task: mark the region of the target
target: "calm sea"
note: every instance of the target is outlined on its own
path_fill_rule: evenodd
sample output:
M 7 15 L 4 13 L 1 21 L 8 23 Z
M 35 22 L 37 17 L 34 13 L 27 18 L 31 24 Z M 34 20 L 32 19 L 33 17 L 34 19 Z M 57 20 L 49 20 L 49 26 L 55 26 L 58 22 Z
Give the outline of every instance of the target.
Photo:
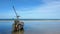
M 24 23 L 24 30 L 15 32 L 12 31 L 13 26 L 12 28 L 12 26 L 14 22 L 12 21 L 0 21 L 0 34 L 60 34 L 60 22 L 58 21 L 46 21 L 36 20 L 38 21 L 34 20 L 36 21 L 23 21 Z

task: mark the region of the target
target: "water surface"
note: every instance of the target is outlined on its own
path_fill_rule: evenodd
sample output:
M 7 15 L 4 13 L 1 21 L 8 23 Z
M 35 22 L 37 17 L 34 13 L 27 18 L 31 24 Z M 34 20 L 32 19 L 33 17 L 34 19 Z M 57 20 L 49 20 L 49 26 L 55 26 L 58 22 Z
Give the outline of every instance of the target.
M 5 21 L 7 22 L 3 21 L 0 21 L 0 34 L 60 34 L 60 22 L 47 22 L 41 21 L 43 22 L 39 21 L 24 21 L 24 30 L 15 32 L 12 32 L 12 24 L 15 22 L 11 21 Z

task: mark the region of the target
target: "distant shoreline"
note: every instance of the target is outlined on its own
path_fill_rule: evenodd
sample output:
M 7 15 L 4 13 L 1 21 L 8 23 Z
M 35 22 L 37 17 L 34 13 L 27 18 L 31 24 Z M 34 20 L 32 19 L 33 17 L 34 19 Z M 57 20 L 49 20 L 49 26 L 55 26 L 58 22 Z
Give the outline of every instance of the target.
M 18 19 L 21 20 L 60 20 L 60 19 Z M 1 20 L 16 20 L 14 19 L 0 19 Z
M 60 22 L 60 19 L 19 19 L 22 21 L 31 21 L 29 22 L 34 21 L 45 22 Z M 0 21 L 14 21 L 16 19 L 0 19 Z

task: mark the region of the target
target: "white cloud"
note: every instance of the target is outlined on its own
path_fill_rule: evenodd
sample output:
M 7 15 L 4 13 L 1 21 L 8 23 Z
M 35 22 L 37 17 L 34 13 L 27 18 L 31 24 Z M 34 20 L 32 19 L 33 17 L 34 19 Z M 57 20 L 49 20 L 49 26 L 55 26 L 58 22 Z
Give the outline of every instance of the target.
M 32 10 L 30 10 L 26 12 L 22 12 L 19 14 L 23 17 L 21 18 L 25 18 L 32 19 L 30 18 L 36 19 L 40 19 L 38 18 L 43 19 L 41 18 L 46 19 L 60 19 L 60 14 L 59 16 L 60 12 L 60 1 L 52 0 L 44 0 L 42 1 L 46 3 L 45 4 L 41 6 L 39 6 L 37 7 Z
M 59 16 L 60 12 L 60 0 L 42 0 L 42 1 L 44 4 L 43 5 L 32 8 L 28 9 L 30 8 L 22 8 L 25 10 L 17 10 L 17 12 L 21 17 L 23 19 L 27 19 L 25 18 L 30 19 L 60 19 L 60 14 Z M 8 18 L 14 18 L 15 17 L 14 12 L 12 12 L 5 14 L 6 17 L 5 18 L 8 16 Z M 2 15 L 1 15 L 1 19 L 3 17 L 4 19 L 4 15 Z

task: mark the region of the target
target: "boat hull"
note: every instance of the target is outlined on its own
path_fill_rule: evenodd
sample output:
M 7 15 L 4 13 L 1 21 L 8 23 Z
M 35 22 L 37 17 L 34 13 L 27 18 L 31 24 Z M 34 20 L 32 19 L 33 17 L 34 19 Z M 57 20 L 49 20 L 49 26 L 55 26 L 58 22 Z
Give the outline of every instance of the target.
M 15 31 L 22 30 L 24 26 L 24 22 L 18 21 L 14 21 L 13 31 L 14 30 Z

